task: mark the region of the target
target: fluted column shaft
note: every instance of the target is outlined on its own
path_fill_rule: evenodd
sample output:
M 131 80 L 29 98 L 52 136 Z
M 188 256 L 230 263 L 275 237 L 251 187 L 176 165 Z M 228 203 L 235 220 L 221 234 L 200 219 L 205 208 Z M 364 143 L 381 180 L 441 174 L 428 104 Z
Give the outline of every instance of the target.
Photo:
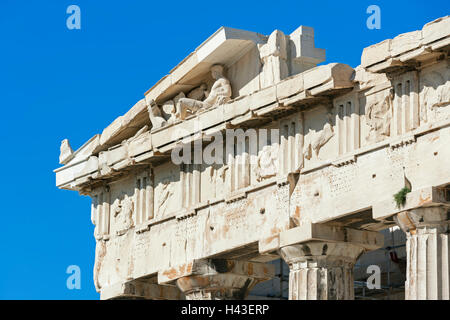
M 448 209 L 444 207 L 430 207 L 428 208 L 421 208 L 403 212 L 398 214 L 395 219 L 397 223 L 406 234 L 407 238 L 406 250 L 407 256 L 407 278 L 405 284 L 405 300 L 450 300 L 450 292 L 449 225 L 449 216 Z

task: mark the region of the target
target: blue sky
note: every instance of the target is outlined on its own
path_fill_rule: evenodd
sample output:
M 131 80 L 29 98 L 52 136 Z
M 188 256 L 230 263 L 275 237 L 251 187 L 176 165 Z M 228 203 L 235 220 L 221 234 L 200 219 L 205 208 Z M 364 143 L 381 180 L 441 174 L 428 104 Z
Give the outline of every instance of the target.
M 269 34 L 276 28 L 289 34 L 300 25 L 315 27 L 316 46 L 328 50 L 326 63 L 337 62 L 346 63 L 353 67 L 359 65 L 362 48 L 401 33 L 420 29 L 425 23 L 450 13 L 450 2 L 445 0 L 409 1 L 284 1 L 280 0 L 262 1 L 128 1 L 46 0 L 37 1 L 11 0 L 0 0 L 0 94 L 1 118 L 0 135 L 2 147 L 0 162 L 3 177 L 0 189 L 2 197 L 0 243 L 0 299 L 99 299 L 93 284 L 94 245 L 93 226 L 90 221 L 90 200 L 76 192 L 57 190 L 52 170 L 58 167 L 59 146 L 62 139 L 69 138 L 74 150 L 128 110 L 150 87 L 222 25 Z M 68 30 L 66 26 L 66 7 L 76 3 L 81 9 L 81 30 Z M 66 286 L 66 267 L 77 264 L 81 269 L 81 290 L 68 290 Z M 371 3 L 381 7 L 381 30 L 368 30 L 366 9 Z

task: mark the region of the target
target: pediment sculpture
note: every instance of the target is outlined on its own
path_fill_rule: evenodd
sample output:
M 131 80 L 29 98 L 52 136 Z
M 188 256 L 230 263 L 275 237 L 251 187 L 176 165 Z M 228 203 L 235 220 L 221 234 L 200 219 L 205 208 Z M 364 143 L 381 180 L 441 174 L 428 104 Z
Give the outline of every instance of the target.
M 200 110 L 205 110 L 220 105 L 224 104 L 231 99 L 232 91 L 230 82 L 223 74 L 223 66 L 219 65 L 213 65 L 211 68 L 211 73 L 212 77 L 215 81 L 209 91 L 206 83 L 203 83 L 189 92 L 186 96 L 182 91 L 174 98 L 164 102 L 162 106 L 158 106 L 154 100 L 149 101 L 148 110 L 153 129 L 156 129 L 172 123 L 177 120 L 183 120 L 187 117 L 196 113 Z
M 214 106 L 224 104 L 230 100 L 232 92 L 230 82 L 223 74 L 223 67 L 220 65 L 213 65 L 211 68 L 211 75 L 215 81 L 208 95 L 204 101 L 193 98 L 182 98 L 178 100 L 176 107 L 176 117 L 182 120 L 186 118 L 189 114 L 195 114 L 199 110 L 204 109 L 208 109 Z M 202 89 L 200 88 L 199 93 Z

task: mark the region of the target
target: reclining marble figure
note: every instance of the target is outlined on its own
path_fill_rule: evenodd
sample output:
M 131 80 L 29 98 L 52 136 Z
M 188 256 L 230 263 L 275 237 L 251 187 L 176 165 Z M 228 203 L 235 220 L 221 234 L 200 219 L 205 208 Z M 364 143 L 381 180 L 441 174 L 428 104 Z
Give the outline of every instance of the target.
M 178 102 L 176 107 L 177 111 L 177 118 L 184 119 L 188 116 L 188 112 L 194 113 L 201 109 L 207 109 L 217 105 L 220 105 L 225 103 L 231 99 L 231 93 L 232 95 L 231 86 L 229 80 L 224 77 L 223 72 L 223 67 L 220 65 L 213 65 L 211 68 L 211 72 L 212 76 L 215 81 L 208 96 L 204 101 L 197 100 L 189 98 L 181 98 Z

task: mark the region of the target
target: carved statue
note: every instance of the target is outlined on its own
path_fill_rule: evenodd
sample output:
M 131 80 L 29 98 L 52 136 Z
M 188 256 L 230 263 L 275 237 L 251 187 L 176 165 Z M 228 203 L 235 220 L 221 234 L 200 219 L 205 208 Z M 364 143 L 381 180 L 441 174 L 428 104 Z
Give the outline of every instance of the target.
M 207 85 L 204 83 L 198 87 L 190 91 L 187 96 L 188 98 L 196 100 L 200 100 L 203 101 L 209 94 L 209 93 L 207 89 Z
M 255 170 L 256 177 L 257 181 L 262 181 L 262 180 L 276 175 L 278 171 L 278 155 L 279 151 L 278 144 L 268 145 L 264 146 L 262 150 L 257 159 L 257 166 Z
M 67 164 L 73 157 L 73 150 L 71 147 L 68 139 L 64 139 L 61 143 L 60 150 L 59 164 Z
M 261 46 L 260 47 L 260 58 L 263 65 L 261 76 L 261 89 L 277 83 L 288 76 L 287 55 L 287 50 L 286 37 L 283 32 L 276 30 L 269 36 L 267 43 Z
M 223 67 L 220 65 L 215 65 L 211 67 L 212 77 L 216 80 L 214 83 L 208 96 L 204 101 L 197 100 L 190 98 L 181 98 L 178 102 L 176 106 L 177 113 L 177 117 L 181 119 L 185 119 L 188 115 L 188 113 L 194 114 L 201 109 L 206 109 L 210 108 L 214 106 L 220 105 L 225 103 L 231 99 L 231 86 L 229 80 L 224 77 L 223 72 Z
M 116 220 L 115 225 L 116 223 L 117 229 L 116 234 L 120 236 L 126 233 L 133 225 L 133 221 L 132 216 L 134 209 L 134 204 L 132 198 L 125 193 L 122 200 L 119 200 L 119 202 L 115 209 L 114 216 Z
M 179 100 L 186 97 L 184 93 L 180 92 L 179 94 L 172 99 L 165 101 L 161 107 L 161 109 L 162 117 L 166 120 L 167 124 L 171 124 L 175 122 L 176 120 L 176 106 Z
M 383 140 L 385 138 L 390 136 L 390 127 L 392 116 L 393 107 L 394 91 L 391 89 L 388 95 L 381 101 L 378 100 L 373 103 L 367 103 L 365 110 L 366 118 L 366 122 L 370 129 L 369 133 L 366 137 L 366 140 L 376 142 Z
M 180 92 L 177 96 L 164 102 L 161 106 L 158 106 L 154 100 L 151 100 L 148 105 L 148 111 L 151 123 L 154 130 L 173 123 L 176 121 L 176 106 L 179 100 L 186 97 L 184 93 Z M 201 86 L 191 91 L 188 96 L 197 97 L 201 97 L 200 91 L 204 89 L 206 85 Z M 204 94 L 208 91 L 203 91 L 203 96 Z
M 161 111 L 159 107 L 154 100 L 151 100 L 148 104 L 147 106 L 150 119 L 150 120 L 152 124 L 152 129 L 156 129 L 164 126 L 167 125 L 167 121 L 163 118 Z

